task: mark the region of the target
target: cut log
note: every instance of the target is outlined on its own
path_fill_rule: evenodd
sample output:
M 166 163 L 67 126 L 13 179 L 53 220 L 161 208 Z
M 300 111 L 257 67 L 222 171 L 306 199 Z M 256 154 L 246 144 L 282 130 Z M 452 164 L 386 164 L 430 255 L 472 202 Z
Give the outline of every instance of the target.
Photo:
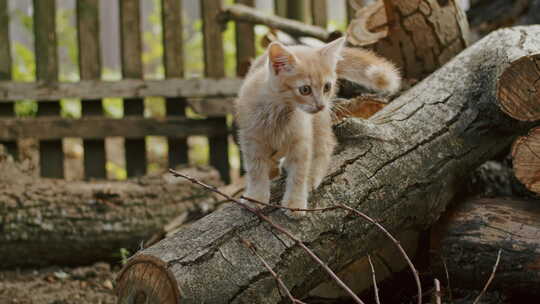
M 490 290 L 496 290 L 509 296 L 523 295 L 540 296 L 540 229 L 540 206 L 537 201 L 507 198 L 483 198 L 467 200 L 446 214 L 432 235 L 432 242 L 434 251 L 438 256 L 434 256 L 436 277 L 446 282 L 445 271 L 441 261 L 440 254 L 444 258 L 452 287 L 481 290 L 485 284 L 492 271 L 499 249 L 502 249 L 501 259 L 494 278 L 490 286 Z
M 502 110 L 513 118 L 524 121 L 529 121 L 540 120 L 540 54 L 523 57 L 513 62 L 506 68 L 501 77 L 498 87 L 498 97 L 500 101 Z
M 380 0 L 356 11 L 356 17 L 351 22 L 348 28 L 348 41 L 354 45 L 370 48 L 397 64 L 405 78 L 422 79 L 450 60 L 468 46 L 469 29 L 466 16 L 460 7 L 452 0 L 445 1 L 429 0 Z
M 210 194 L 184 181 L 174 180 L 167 176 L 147 177 L 123 181 L 70 182 L 59 180 L 34 178 L 21 171 L 18 166 L 0 155 L 0 257 L 0 268 L 7 268 L 52 265 L 76 265 L 87 264 L 99 261 L 120 261 L 119 253 L 121 248 L 136 251 L 148 237 L 159 230 L 164 224 L 182 212 L 197 209 L 200 202 L 213 203 Z M 185 169 L 190 172 L 209 182 L 219 183 L 219 176 L 214 169 Z
M 501 112 L 497 103 L 496 86 L 501 73 L 513 60 L 540 51 L 540 25 L 496 31 L 460 54 L 456 58 L 385 107 L 367 121 L 349 119 L 338 125 L 335 131 L 340 142 L 327 177 L 310 198 L 310 207 L 323 207 L 343 203 L 358 209 L 379 220 L 390 231 L 420 231 L 434 223 L 452 199 L 471 170 L 508 147 L 518 134 L 535 125 L 529 122 L 518 122 Z M 145 299 L 150 303 L 273 303 L 283 301 L 271 275 L 239 240 L 244 239 L 256 245 L 259 253 L 278 274 L 295 296 L 301 298 L 320 283 L 328 280 L 328 275 L 318 264 L 314 263 L 296 243 L 263 222 L 256 216 L 236 206 L 227 206 L 182 229 L 175 234 L 136 254 L 117 277 L 118 303 L 131 303 L 136 298 Z M 262 211 L 271 219 L 299 238 L 333 269 L 338 271 L 386 243 L 385 235 L 372 225 L 354 216 L 338 210 L 321 213 L 310 213 L 300 220 L 291 219 L 281 210 L 267 208 Z M 283 181 L 277 181 L 272 201 L 277 203 L 283 188 Z M 370 276 L 370 272 L 357 274 Z
M 540 128 L 534 128 L 527 135 L 517 139 L 512 148 L 512 153 L 514 173 L 520 182 L 528 189 L 540 195 Z

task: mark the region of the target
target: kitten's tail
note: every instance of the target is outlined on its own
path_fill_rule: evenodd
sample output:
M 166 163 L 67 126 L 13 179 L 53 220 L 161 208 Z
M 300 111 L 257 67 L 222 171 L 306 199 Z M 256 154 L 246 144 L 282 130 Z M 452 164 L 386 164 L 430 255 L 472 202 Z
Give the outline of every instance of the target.
M 349 48 L 347 47 L 342 50 L 342 58 L 337 65 L 337 70 L 338 78 L 342 78 L 362 85 L 370 89 L 392 95 L 398 92 L 401 86 L 401 77 L 397 68 L 389 61 L 368 50 L 356 48 Z

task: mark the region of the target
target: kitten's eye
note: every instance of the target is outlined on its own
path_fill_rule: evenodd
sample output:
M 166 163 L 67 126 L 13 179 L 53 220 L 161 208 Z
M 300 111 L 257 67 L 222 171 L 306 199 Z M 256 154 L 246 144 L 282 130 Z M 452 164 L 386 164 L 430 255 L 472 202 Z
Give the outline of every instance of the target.
M 331 89 L 332 86 L 330 82 L 326 82 L 328 83 L 325 83 L 323 90 L 324 90 L 324 93 L 328 93 Z
M 299 86 L 298 90 L 300 94 L 305 96 L 310 95 L 312 91 L 311 86 L 307 85 L 305 85 L 300 87 Z

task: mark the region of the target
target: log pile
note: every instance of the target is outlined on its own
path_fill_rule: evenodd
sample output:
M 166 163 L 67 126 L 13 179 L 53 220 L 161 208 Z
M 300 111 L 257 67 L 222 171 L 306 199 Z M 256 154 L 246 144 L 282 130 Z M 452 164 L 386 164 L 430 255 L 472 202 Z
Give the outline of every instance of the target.
M 463 178 L 475 167 L 506 149 L 517 137 L 536 124 L 516 121 L 501 111 L 498 96 L 504 71 L 512 67 L 513 62 L 540 52 L 540 25 L 497 31 L 459 54 L 455 59 L 399 97 L 367 121 L 347 119 L 336 127 L 340 145 L 334 158 L 331 171 L 319 189 L 311 195 L 310 207 L 325 207 L 343 203 L 361 210 L 380 221 L 389 231 L 422 230 L 435 222 L 460 188 Z M 240 241 L 245 240 L 256 245 L 259 253 L 280 276 L 295 297 L 301 298 L 327 278 L 327 273 L 308 258 L 298 244 L 259 220 L 256 216 L 236 206 L 230 206 L 217 211 L 135 255 L 118 277 L 117 292 L 122 303 L 136 299 L 162 303 L 260 303 L 277 303 L 282 300 L 273 277 Z M 278 223 L 299 238 L 333 269 L 338 271 L 370 252 L 386 244 L 385 237 L 370 224 L 339 210 L 310 213 L 304 220 L 292 221 L 280 210 L 265 208 L 262 213 L 274 222 Z M 278 202 L 283 186 L 277 181 L 272 202 Z M 534 83 L 519 83 L 533 91 Z

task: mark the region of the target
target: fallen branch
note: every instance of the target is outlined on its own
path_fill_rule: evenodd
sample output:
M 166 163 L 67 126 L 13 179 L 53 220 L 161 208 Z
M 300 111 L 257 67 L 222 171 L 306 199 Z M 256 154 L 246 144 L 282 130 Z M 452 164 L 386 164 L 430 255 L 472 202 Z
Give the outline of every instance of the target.
M 241 21 L 254 24 L 260 24 L 265 25 L 271 28 L 277 29 L 287 33 L 293 36 L 303 36 L 312 37 L 324 41 L 329 41 L 332 37 L 336 38 L 340 36 L 335 32 L 328 32 L 322 27 L 310 25 L 294 20 L 272 15 L 268 15 L 256 9 L 240 4 L 234 4 L 236 5 L 225 6 L 219 17 L 225 22 L 231 20 Z
M 121 247 L 133 252 L 139 249 L 140 245 L 176 215 L 183 213 L 190 214 L 198 209 L 199 204 L 206 204 L 211 210 L 214 202 L 209 194 L 188 182 L 176 180 L 169 175 L 140 177 L 123 181 L 71 181 L 36 178 L 16 169 L 18 163 L 2 160 L 0 155 L 0 254 L 0 268 L 7 268 L 58 265 L 82 265 L 102 261 L 118 262 Z M 219 174 L 212 168 L 185 168 L 182 172 L 189 172 L 204 181 L 219 184 Z

